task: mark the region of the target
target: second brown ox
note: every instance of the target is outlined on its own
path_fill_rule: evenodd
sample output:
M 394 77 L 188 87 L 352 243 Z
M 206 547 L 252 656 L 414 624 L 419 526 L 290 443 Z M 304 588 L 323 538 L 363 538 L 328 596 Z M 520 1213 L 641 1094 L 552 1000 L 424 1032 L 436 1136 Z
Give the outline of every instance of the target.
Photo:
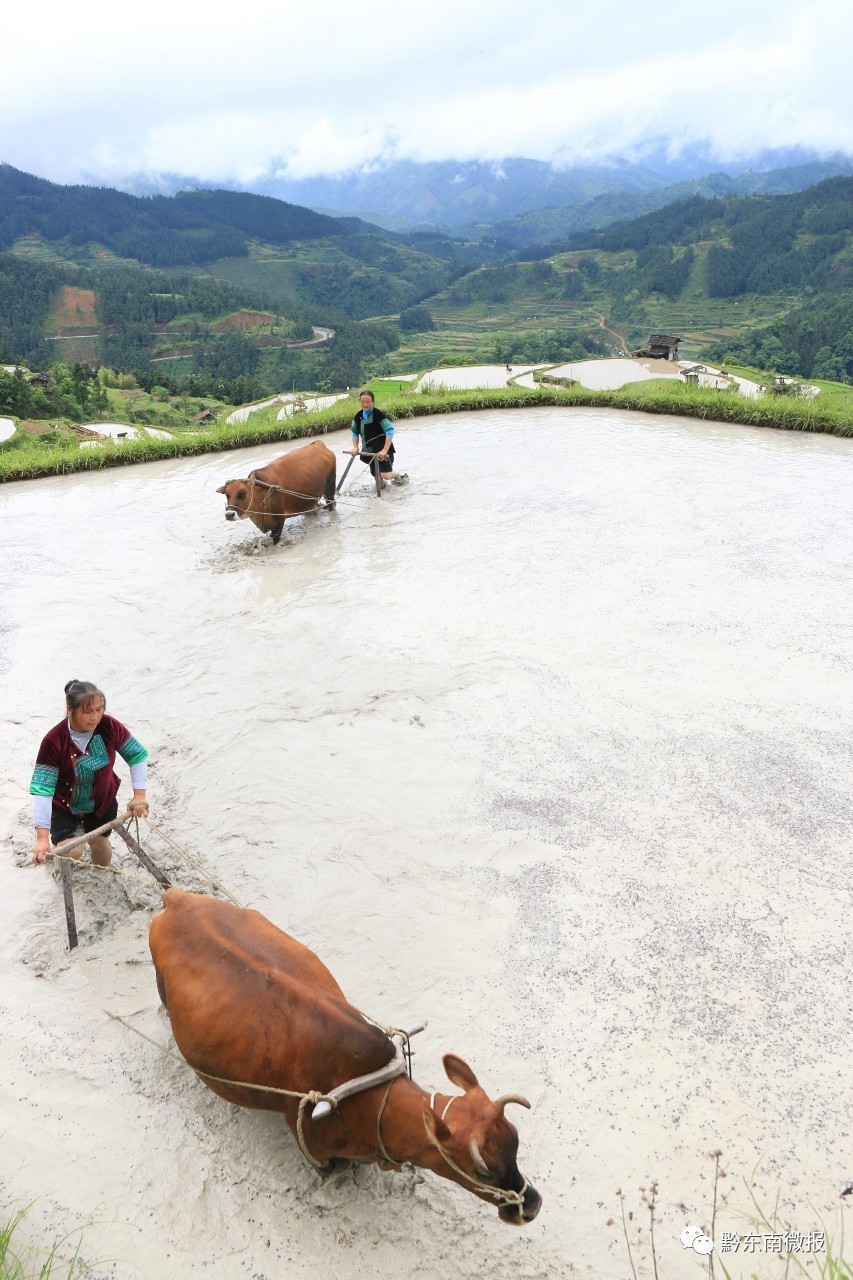
M 249 519 L 263 532 L 269 532 L 275 545 L 279 542 L 285 520 L 315 509 L 322 497 L 329 508 L 335 505 L 336 460 L 333 452 L 321 441 L 316 440 L 290 452 L 251 472 L 247 478 L 228 481 L 216 491 L 226 496 L 226 520 Z
M 164 910 L 151 922 L 150 943 L 161 998 L 167 1007 L 176 1043 L 187 1062 L 213 1091 L 233 1104 L 282 1112 L 292 1132 L 297 1133 L 298 1099 L 252 1089 L 252 1085 L 323 1094 L 348 1080 L 379 1069 L 394 1056 L 386 1033 L 365 1021 L 315 954 L 256 912 L 171 887 L 164 895 Z M 325 1162 L 336 1157 L 397 1169 L 406 1162 L 432 1171 L 496 1206 L 503 1221 L 519 1225 L 533 1220 L 542 1201 L 517 1168 L 518 1134 L 503 1113 L 508 1102 L 529 1103 L 515 1094 L 491 1101 L 464 1060 L 448 1053 L 443 1060 L 448 1078 L 463 1094 L 428 1094 L 405 1075 L 341 1101 L 329 1117 L 314 1121 L 305 1110 L 303 1140 L 314 1161 Z

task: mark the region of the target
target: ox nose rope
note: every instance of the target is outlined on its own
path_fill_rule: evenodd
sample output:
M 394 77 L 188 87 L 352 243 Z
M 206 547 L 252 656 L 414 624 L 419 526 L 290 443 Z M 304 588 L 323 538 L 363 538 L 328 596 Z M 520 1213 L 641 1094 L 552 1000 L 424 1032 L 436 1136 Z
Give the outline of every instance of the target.
M 490 1186 L 471 1176 L 457 1164 L 442 1146 L 436 1142 L 437 1149 L 445 1161 L 457 1174 L 478 1191 L 494 1199 L 498 1208 L 518 1207 L 521 1213 L 523 1207 L 524 1197 L 529 1185 L 527 1179 L 522 1176 L 522 1187 L 520 1191 Z M 381 1133 L 381 1124 L 383 1115 L 393 1081 L 386 1090 L 379 1108 L 377 1119 L 377 1140 L 380 1152 L 387 1162 L 401 1169 L 403 1163 L 394 1159 L 387 1151 Z M 440 1119 L 444 1121 L 458 1095 L 452 1095 L 442 1110 Z M 434 1105 L 437 1092 L 433 1091 L 429 1099 L 430 1110 L 434 1110 Z
M 480 1194 L 484 1194 L 494 1199 L 499 1208 L 517 1207 L 521 1213 L 523 1209 L 524 1197 L 529 1185 L 527 1179 L 522 1176 L 522 1187 L 520 1191 L 491 1186 L 470 1175 L 455 1162 L 440 1144 L 436 1144 L 439 1152 L 449 1166 Z

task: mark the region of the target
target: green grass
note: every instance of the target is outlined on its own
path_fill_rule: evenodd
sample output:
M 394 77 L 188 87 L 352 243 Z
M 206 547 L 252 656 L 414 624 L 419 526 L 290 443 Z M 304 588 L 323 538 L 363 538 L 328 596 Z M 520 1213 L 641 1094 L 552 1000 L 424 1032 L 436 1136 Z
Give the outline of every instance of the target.
M 403 380 L 390 377 L 378 377 L 372 379 L 367 383 L 365 388 L 373 392 L 377 400 L 381 398 L 383 403 L 402 395 L 410 393 L 413 384 L 409 379 Z
M 523 408 L 544 406 L 614 408 L 797 431 L 807 431 L 853 437 L 853 416 L 818 397 L 815 401 L 797 398 L 771 397 L 755 401 L 739 396 L 675 384 L 650 390 L 631 387 L 616 391 L 591 391 L 578 386 L 569 388 L 547 387 L 534 390 L 517 387 L 475 390 L 445 390 L 396 396 L 393 413 L 397 421 L 422 416 L 482 409 Z M 0 482 L 34 478 L 216 452 L 322 434 L 348 427 L 357 404 L 354 395 L 326 409 L 277 422 L 277 405 L 251 416 L 245 423 L 221 423 L 203 434 L 169 440 L 147 438 L 85 450 L 62 445 L 35 450 L 0 453 Z
M 821 394 L 836 408 L 853 414 L 853 386 L 826 380 L 812 378 L 802 380 L 820 388 Z
M 43 1250 L 22 1240 L 20 1229 L 33 1205 L 29 1204 L 15 1213 L 4 1223 L 0 1224 L 0 1280 L 73 1280 L 85 1270 L 84 1264 L 79 1261 L 80 1238 L 70 1258 L 61 1256 L 59 1251 L 64 1246 L 69 1247 L 75 1233 L 71 1233 L 54 1243 L 46 1255 Z
M 833 408 L 849 413 L 853 413 L 853 385 L 816 378 L 797 378 L 797 381 L 805 385 L 817 386 L 820 390 L 823 403 L 831 404 Z M 727 361 L 725 367 L 729 372 L 763 384 L 770 383 L 773 374 L 733 361 Z M 720 362 L 709 362 L 716 365 Z
M 199 426 L 194 418 L 203 409 L 211 409 L 221 420 L 233 411 L 234 406 L 206 397 L 175 396 L 170 401 L 156 398 L 140 388 L 128 390 L 107 388 L 108 407 L 99 417 L 102 422 L 123 423 L 138 427 L 148 426 L 169 431 L 176 435 L 198 432 Z M 20 426 L 20 421 L 16 416 L 3 413 L 17 423 L 17 430 L 9 440 L 0 442 L 0 455 L 15 453 L 30 458 L 44 458 L 51 447 L 60 446 L 73 450 L 78 448 L 77 439 L 71 429 L 73 425 L 69 420 L 53 417 L 49 421 L 57 424 L 57 428 L 36 436 Z M 87 415 L 86 422 L 94 422 L 97 430 L 97 419 L 92 415 Z M 49 426 L 46 419 L 40 426 Z
M 853 1258 L 849 1255 L 845 1258 L 843 1214 L 838 1213 L 839 1228 L 837 1239 L 833 1238 L 822 1219 L 816 1217 L 826 1238 L 826 1254 L 812 1252 L 804 1255 L 796 1252 L 785 1253 L 786 1267 L 783 1280 L 790 1276 L 790 1280 L 794 1280 L 794 1275 L 817 1277 L 821 1280 L 853 1280 Z M 761 1206 L 749 1181 L 743 1179 L 753 1208 L 741 1215 L 755 1234 L 784 1234 L 790 1227 L 781 1215 L 778 1196 L 773 1210 L 769 1213 Z M 719 1265 L 725 1280 L 737 1280 L 724 1265 L 721 1258 L 715 1254 L 715 1260 Z

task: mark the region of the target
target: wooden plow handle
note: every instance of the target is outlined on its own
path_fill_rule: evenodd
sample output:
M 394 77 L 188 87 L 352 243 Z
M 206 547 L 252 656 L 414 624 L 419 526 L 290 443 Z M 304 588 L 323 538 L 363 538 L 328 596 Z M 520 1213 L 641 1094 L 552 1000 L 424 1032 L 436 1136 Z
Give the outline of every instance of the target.
M 52 848 L 51 854 L 58 856 L 60 869 L 64 904 L 70 951 L 78 946 L 78 940 L 71 874 L 71 864 L 68 859 L 69 852 L 85 844 L 94 837 L 106 835 L 114 830 L 121 837 L 140 862 L 159 883 L 164 888 L 170 888 L 170 882 L 158 867 L 126 829 L 125 825 L 132 817 L 131 811 L 127 810 L 123 815 L 90 831 Z
M 125 823 L 132 816 L 129 809 L 121 816 L 116 818 L 105 824 L 79 836 L 63 842 L 58 846 L 54 846 L 51 850 L 51 855 L 58 854 L 62 857 L 66 857 L 70 850 L 75 849 L 89 842 L 92 838 L 107 834 Z

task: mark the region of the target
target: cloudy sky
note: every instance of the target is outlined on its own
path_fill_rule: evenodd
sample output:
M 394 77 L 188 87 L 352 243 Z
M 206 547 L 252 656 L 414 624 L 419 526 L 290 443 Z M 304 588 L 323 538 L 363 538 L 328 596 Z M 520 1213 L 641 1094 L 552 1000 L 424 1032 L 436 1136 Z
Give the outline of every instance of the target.
M 432 0 L 431 4 L 406 5 L 404 0 L 310 0 L 306 3 L 155 0 L 127 7 L 97 0 L 8 6 L 2 22 L 3 72 L 0 82 L 0 160 L 58 181 L 118 181 L 130 174 L 180 174 L 212 181 L 251 182 L 270 172 L 295 178 L 341 172 L 384 160 L 489 159 L 518 155 L 571 163 L 618 155 L 632 158 L 647 140 L 668 139 L 673 149 L 703 140 L 722 161 L 781 146 L 853 153 L 853 95 L 850 88 L 853 8 L 833 0 L 787 3 L 776 0 L 720 0 L 710 9 L 639 4 L 632 0 L 582 5 L 573 0 L 538 0 L 535 6 L 492 0 Z

